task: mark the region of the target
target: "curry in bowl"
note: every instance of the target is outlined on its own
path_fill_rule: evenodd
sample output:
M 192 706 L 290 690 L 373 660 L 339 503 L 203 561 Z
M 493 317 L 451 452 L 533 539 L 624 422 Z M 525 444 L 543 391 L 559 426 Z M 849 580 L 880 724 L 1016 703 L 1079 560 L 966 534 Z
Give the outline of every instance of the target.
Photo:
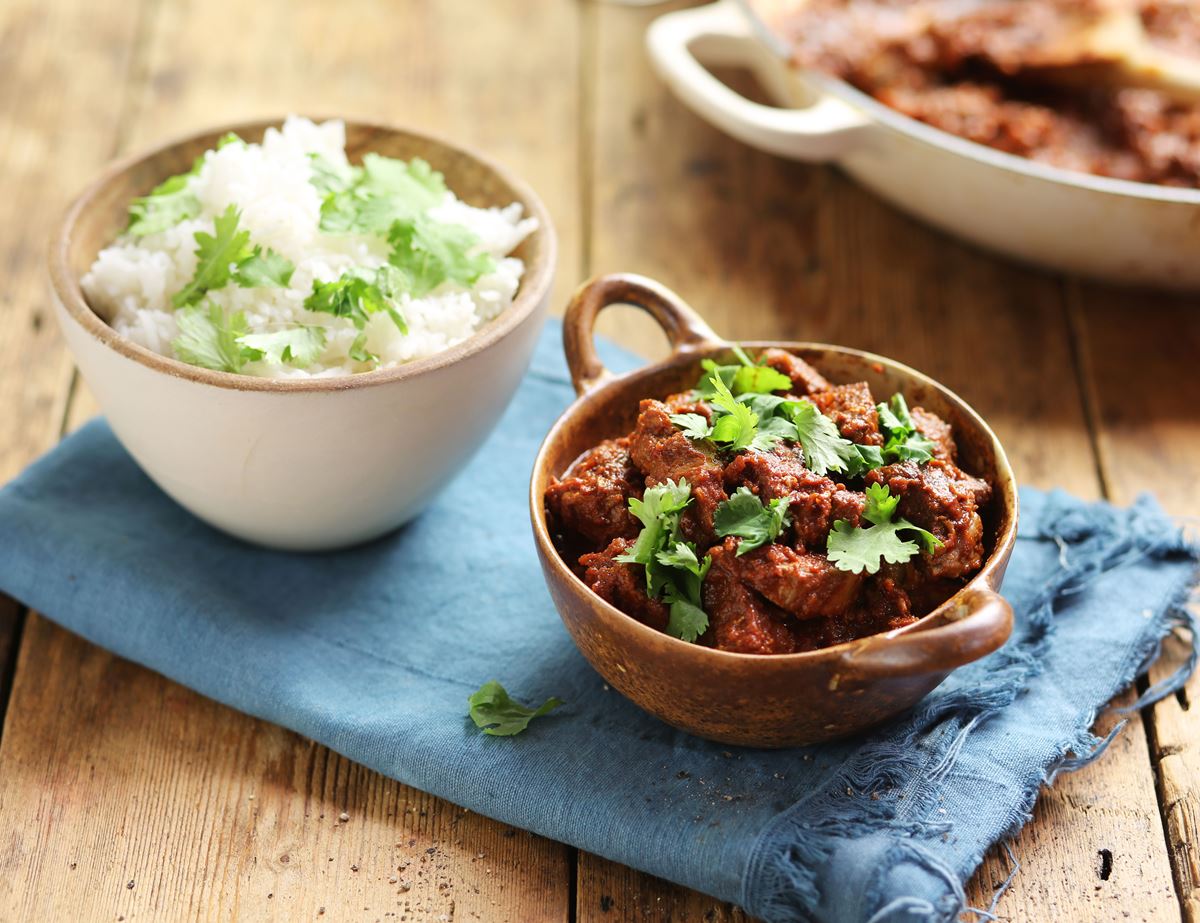
M 833 384 L 802 358 L 781 348 L 766 348 L 753 358 L 736 346 L 727 364 L 706 358 L 694 389 L 640 402 L 633 431 L 593 446 L 544 491 L 547 522 L 561 556 L 595 594 L 644 624 L 683 640 L 734 653 L 787 654 L 810 651 L 911 625 L 955 594 L 981 569 L 985 556 L 983 519 L 993 492 L 990 483 L 959 468 L 953 428 L 937 415 L 918 406 L 909 410 L 903 394 L 875 395 L 867 381 Z

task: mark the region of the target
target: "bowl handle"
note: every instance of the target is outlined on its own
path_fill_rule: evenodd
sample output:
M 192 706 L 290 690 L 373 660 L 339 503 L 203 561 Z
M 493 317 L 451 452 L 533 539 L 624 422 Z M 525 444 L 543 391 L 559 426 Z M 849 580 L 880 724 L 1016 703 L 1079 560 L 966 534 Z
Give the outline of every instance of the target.
M 927 629 L 892 636 L 885 634 L 867 638 L 843 655 L 840 672 L 848 679 L 909 676 L 948 671 L 976 660 L 998 649 L 1010 636 L 1014 624 L 1011 605 L 999 594 L 987 588 L 974 588 L 967 591 L 941 624 Z
M 577 394 L 584 394 L 613 376 L 596 353 L 593 337 L 595 320 L 600 311 L 613 304 L 626 304 L 638 307 L 650 314 L 664 330 L 673 352 L 677 353 L 699 345 L 719 344 L 723 342 L 695 311 L 674 292 L 649 278 L 633 274 L 612 274 L 596 277 L 584 283 L 574 294 L 566 310 L 563 325 L 563 343 L 570 374 Z
M 754 32 L 744 10 L 727 0 L 714 4 L 667 13 L 652 22 L 646 37 L 650 59 L 658 72 L 680 99 L 700 116 L 741 141 L 769 153 L 800 160 L 818 162 L 836 160 L 861 143 L 864 131 L 870 129 L 872 120 L 847 103 L 831 95 L 822 95 L 806 109 L 778 108 L 750 101 L 718 80 L 702 63 L 696 54 L 704 47 L 711 49 L 710 57 L 724 63 L 736 63 L 750 66 L 767 51 L 761 38 Z

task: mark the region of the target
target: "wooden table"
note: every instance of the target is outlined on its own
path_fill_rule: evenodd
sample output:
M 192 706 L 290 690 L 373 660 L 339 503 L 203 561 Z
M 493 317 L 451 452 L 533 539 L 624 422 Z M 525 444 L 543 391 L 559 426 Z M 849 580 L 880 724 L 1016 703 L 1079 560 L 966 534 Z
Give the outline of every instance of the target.
M 654 10 L 567 0 L 254 0 L 4 1 L 0 19 L 0 481 L 10 478 L 96 410 L 49 316 L 43 247 L 60 207 L 100 166 L 116 155 L 212 123 L 297 111 L 365 116 L 433 130 L 488 150 L 535 184 L 553 213 L 562 241 L 556 304 L 590 273 L 641 271 L 677 288 L 729 337 L 825 340 L 888 353 L 948 383 L 990 419 L 1008 448 L 1022 481 L 1125 502 L 1147 488 L 1178 514 L 1200 515 L 1200 305 L 1193 299 L 1109 289 L 1013 266 L 923 227 L 867 194 L 834 170 L 787 163 L 746 149 L 698 121 L 668 94 L 647 68 L 640 40 Z M 566 846 L 500 825 L 372 773 L 294 734 L 234 712 L 76 638 L 10 600 L 0 600 L 0 921 L 235 920 L 727 921 L 745 919 L 741 911 Z M 997 909 L 1008 920 L 1200 920 L 1200 720 L 1187 710 L 1200 688 L 1194 684 L 1131 722 L 1103 760 L 1045 792 L 1030 824 L 1011 845 L 1023 869 Z M 653 326 L 630 310 L 605 321 L 607 332 L 650 355 L 663 347 Z M 1010 864 L 996 849 L 969 887 L 972 903 L 985 907 Z

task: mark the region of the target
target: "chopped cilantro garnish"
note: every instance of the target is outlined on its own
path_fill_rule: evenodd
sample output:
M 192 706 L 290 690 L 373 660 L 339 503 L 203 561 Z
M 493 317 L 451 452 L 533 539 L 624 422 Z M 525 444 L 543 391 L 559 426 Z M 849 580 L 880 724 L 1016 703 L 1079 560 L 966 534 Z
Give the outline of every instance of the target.
M 708 379 L 713 392 L 711 402 L 724 413 L 715 420 L 710 437 L 714 442 L 723 443 L 731 450 L 736 452 L 750 447 L 758 434 L 757 427 L 758 415 L 745 404 L 735 399 L 728 386 L 718 374 L 714 374 Z
M 776 370 L 761 364 L 754 363 L 740 346 L 734 345 L 733 351 L 740 364 L 721 365 L 710 359 L 706 359 L 701 362 L 704 373 L 696 389 L 701 397 L 708 398 L 713 397 L 715 393 L 710 379 L 715 375 L 734 393 L 743 396 L 750 394 L 768 394 L 774 391 L 790 389 L 792 382 L 789 378 Z
M 171 344 L 178 359 L 190 364 L 217 371 L 240 372 L 247 362 L 256 360 L 262 354 L 241 344 L 239 338 L 249 334 L 249 327 L 243 311 L 227 316 L 219 306 L 210 303 L 207 307 L 197 306 L 182 308 L 174 313 L 180 334 Z
M 513 736 L 525 730 L 532 719 L 543 716 L 564 703 L 559 698 L 551 697 L 536 709 L 530 708 L 511 698 L 505 689 L 498 681 L 492 680 L 484 684 L 468 698 L 469 714 L 476 726 L 490 736 Z
M 234 144 L 245 146 L 245 141 L 234 132 L 228 132 L 218 140 L 216 147 L 217 151 L 229 145 Z
M 326 344 L 326 336 L 324 328 L 317 326 L 297 326 L 292 328 L 268 333 L 246 334 L 239 336 L 236 341 L 242 346 L 258 353 L 270 364 L 288 364 L 302 368 L 312 364 L 321 354 Z
M 392 246 L 388 262 L 396 268 L 402 289 L 414 297 L 422 297 L 448 280 L 468 286 L 474 285 L 480 277 L 495 268 L 495 262 L 489 253 L 477 249 L 480 238 L 463 226 L 438 222 L 421 215 L 406 219 L 398 219 L 391 224 L 387 237 Z
M 670 419 L 673 424 L 681 428 L 687 438 L 696 441 L 708 438 L 711 434 L 711 427 L 708 420 L 704 415 L 697 413 L 683 413 L 681 414 L 671 414 Z
M 349 318 L 360 331 L 364 328 L 370 316 L 381 311 L 388 313 L 401 333 L 407 333 L 407 325 L 398 308 L 391 267 L 386 266 L 374 271 L 355 269 L 349 270 L 336 280 L 329 282 L 314 280 L 312 293 L 306 298 L 304 305 L 307 310 Z
M 918 463 L 929 461 L 933 456 L 934 444 L 919 432 L 909 413 L 903 394 L 896 393 L 887 404 L 878 404 L 877 410 L 880 428 L 885 438 L 885 443 L 882 450 L 883 457 L 889 461 L 914 461 Z
M 223 213 L 214 219 L 214 234 L 198 230 L 195 234 L 197 264 L 192 280 L 171 298 L 176 308 L 197 304 L 208 291 L 222 288 L 232 280 L 242 287 L 275 286 L 286 287 L 294 269 L 291 263 L 271 250 L 263 251 L 261 247 L 251 246 L 249 231 L 237 229 L 241 212 L 231 203 Z
M 836 520 L 826 542 L 828 559 L 839 569 L 853 573 L 877 574 L 883 560 L 894 564 L 905 563 L 921 551 L 921 547 L 930 552 L 942 544 L 934 535 L 902 518 L 893 520 L 900 498 L 892 496 L 886 485 L 870 484 L 866 491 L 866 505 L 862 518 L 873 524 L 869 528 L 853 527 L 845 520 Z M 900 537 L 899 532 L 913 533 L 915 540 L 906 540 Z
M 363 362 L 378 363 L 379 358 L 376 354 L 369 352 L 366 348 L 367 335 L 365 331 L 361 331 L 356 337 L 351 346 L 348 352 L 349 357 L 356 362 Z
M 138 237 L 163 231 L 184 221 L 198 216 L 201 210 L 199 198 L 190 190 L 191 181 L 199 172 L 206 158 L 202 155 L 196 159 L 188 172 L 170 177 L 151 191 L 148 195 L 134 199 L 129 208 L 130 219 L 125 233 Z
M 719 537 L 734 536 L 742 538 L 737 551 L 739 556 L 774 541 L 789 522 L 788 503 L 783 498 L 776 498 L 764 505 L 759 497 L 743 486 L 738 488 L 731 498 L 719 505 L 714 515 L 714 525 L 716 533 Z
M 847 457 L 853 449 L 853 444 L 841 436 L 835 423 L 825 415 L 810 401 L 802 400 L 784 404 L 784 410 L 795 426 L 797 440 L 802 447 L 806 466 L 816 474 L 823 475 L 830 471 L 844 471 L 847 466 Z
M 627 563 L 643 564 L 645 571 L 648 597 L 663 600 L 669 607 L 668 633 L 687 642 L 693 642 L 707 629 L 708 618 L 702 607 L 701 590 L 703 580 L 711 564 L 709 555 L 699 561 L 694 544 L 681 540 L 679 532 L 681 514 L 691 501 L 690 485 L 683 479 L 676 483 L 670 479 L 663 484 L 647 488 L 642 499 L 630 498 L 629 509 L 644 525 L 634 546 L 615 560 Z
M 364 156 L 362 167 L 336 164 L 318 155 L 311 155 L 314 170 L 310 180 L 323 196 L 320 225 L 325 232 L 386 234 L 395 221 L 411 219 L 445 199 L 446 189 L 442 174 L 434 170 L 423 160 L 416 158 L 408 162 L 369 153 Z

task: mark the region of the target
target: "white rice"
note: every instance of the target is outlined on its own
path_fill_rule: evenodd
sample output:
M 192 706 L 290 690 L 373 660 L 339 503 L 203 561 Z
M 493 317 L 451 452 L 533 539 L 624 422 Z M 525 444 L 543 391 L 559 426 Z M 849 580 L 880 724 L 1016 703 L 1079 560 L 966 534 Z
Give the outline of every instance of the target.
M 525 266 L 520 259 L 506 256 L 536 227 L 536 219 L 522 217 L 521 204 L 485 209 L 468 206 L 448 191 L 444 201 L 427 212 L 433 219 L 464 226 L 479 238 L 479 248 L 495 258 L 495 268 L 470 287 L 448 281 L 421 299 L 402 295 L 398 304 L 409 330 L 403 335 L 386 313 L 373 314 L 366 326 L 366 349 L 379 357 L 379 364 L 354 362 L 347 355 L 359 332 L 350 319 L 306 310 L 302 304 L 316 281 L 334 281 L 351 268 L 373 269 L 386 263 L 389 245 L 379 237 L 356 234 L 333 234 L 319 230 L 321 195 L 311 182 L 313 152 L 338 165 L 346 165 L 344 124 L 338 120 L 319 124 L 295 116 L 287 118 L 281 130 L 268 129 L 261 144 L 229 144 L 211 153 L 190 186 L 201 202 L 201 215 L 156 234 L 139 237 L 123 236 L 101 252 L 81 283 L 92 306 L 121 335 L 164 356 L 174 356 L 171 343 L 179 334 L 170 298 L 192 279 L 196 264 L 194 233 L 213 230 L 213 219 L 234 203 L 241 211 L 239 228 L 249 230 L 251 243 L 275 250 L 296 266 L 288 287 L 241 288 L 232 284 L 208 292 L 207 299 L 229 313 L 244 311 L 253 333 L 267 333 L 299 324 L 325 327 L 326 345 L 321 358 L 304 369 L 264 362 L 249 363 L 242 372 L 271 378 L 338 376 L 426 358 L 464 340 L 511 305 Z

